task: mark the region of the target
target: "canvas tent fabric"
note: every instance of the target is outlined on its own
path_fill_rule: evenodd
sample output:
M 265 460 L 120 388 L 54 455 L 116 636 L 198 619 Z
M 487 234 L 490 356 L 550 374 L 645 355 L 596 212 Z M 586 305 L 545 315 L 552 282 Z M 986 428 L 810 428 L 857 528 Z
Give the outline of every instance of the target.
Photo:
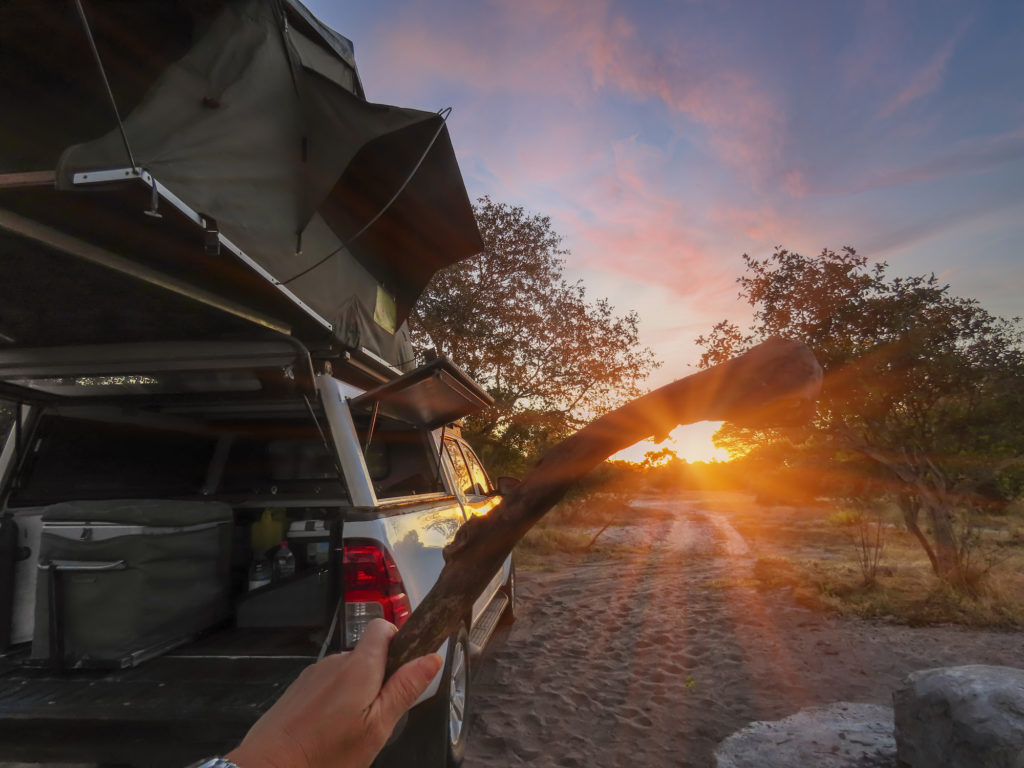
M 121 116 L 134 161 L 193 209 L 217 222 L 218 230 L 335 327 L 334 338 L 347 348 L 363 347 L 401 368 L 413 362 L 404 320 L 434 271 L 479 251 L 482 245 L 444 120 L 438 113 L 370 103 L 364 99 L 348 41 L 322 26 L 295 0 L 241 0 L 218 7 L 185 53 L 167 64 L 132 108 Z M 75 173 L 130 167 L 132 163 L 111 114 L 110 130 L 99 138 L 65 148 L 57 163 L 57 189 L 77 191 Z

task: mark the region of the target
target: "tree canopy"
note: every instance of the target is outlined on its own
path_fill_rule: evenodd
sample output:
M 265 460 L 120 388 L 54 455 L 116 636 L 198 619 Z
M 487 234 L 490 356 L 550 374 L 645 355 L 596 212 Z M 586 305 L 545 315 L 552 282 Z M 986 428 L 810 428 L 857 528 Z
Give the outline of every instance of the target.
M 807 257 L 781 248 L 765 259 L 744 256 L 745 274 L 739 278 L 740 296 L 755 309 L 749 329 L 724 321 L 696 341 L 705 348 L 700 364 L 708 366 L 739 353 L 757 341 L 775 335 L 808 342 L 826 373 L 811 438 L 799 449 L 778 431 L 753 432 L 726 425 L 715 440 L 734 455 L 752 452 L 773 456 L 778 465 L 816 465 L 832 492 L 891 492 L 898 499 L 907 525 L 924 547 L 938 576 L 951 580 L 964 579 L 964 535 L 957 515 L 1004 501 L 1021 492 L 1024 479 L 1024 346 L 1020 321 L 994 317 L 973 300 L 954 296 L 933 276 L 889 277 L 887 263 L 870 264 L 851 247 Z M 918 524 L 922 511 L 930 525 L 927 532 Z
M 549 218 L 482 196 L 473 207 L 485 246 L 480 254 L 437 273 L 417 303 L 409 321 L 417 349 L 449 357 L 493 395 L 496 405 L 466 423 L 467 435 L 478 443 L 491 463 L 515 471 L 549 445 L 600 414 L 640 395 L 642 382 L 657 364 L 651 351 L 639 343 L 637 312 L 618 314 L 606 299 L 588 300 L 583 282 L 567 280 L 564 274 L 565 249 Z

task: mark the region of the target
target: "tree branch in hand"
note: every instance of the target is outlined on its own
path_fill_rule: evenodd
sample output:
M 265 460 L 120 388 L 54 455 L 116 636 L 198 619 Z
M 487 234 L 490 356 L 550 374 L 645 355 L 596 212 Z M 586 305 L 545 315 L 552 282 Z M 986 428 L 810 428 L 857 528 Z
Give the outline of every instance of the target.
M 750 426 L 777 426 L 800 423 L 810 418 L 822 381 L 822 370 L 806 344 L 772 338 L 739 357 L 671 383 L 602 416 L 551 449 L 525 479 L 509 493 L 486 517 L 474 517 L 465 523 L 444 552 L 446 564 L 436 584 L 393 639 L 388 657 L 388 674 L 407 661 L 437 650 L 471 611 L 472 605 L 516 544 L 536 522 L 558 502 L 571 485 L 612 454 L 648 437 L 667 435 L 675 426 L 702 421 L 730 421 Z

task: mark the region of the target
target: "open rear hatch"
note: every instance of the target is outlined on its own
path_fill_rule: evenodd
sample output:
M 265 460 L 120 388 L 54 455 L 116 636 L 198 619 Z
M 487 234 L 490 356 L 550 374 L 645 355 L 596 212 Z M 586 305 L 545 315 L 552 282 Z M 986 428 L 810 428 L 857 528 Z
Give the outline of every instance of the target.
M 172 766 L 230 747 L 322 648 L 340 591 L 336 552 L 350 501 L 319 430 L 325 424 L 305 348 L 292 338 L 276 335 L 264 340 L 157 341 L 0 349 L 0 382 L 7 394 L 31 406 L 32 420 L 12 441 L 18 483 L 9 485 L 5 505 L 22 533 L 34 530 L 36 559 L 18 563 L 15 584 L 34 577 L 29 606 L 14 605 L 13 645 L 0 660 L 0 759 L 73 761 L 85 755 L 104 762 Z M 355 395 L 348 403 L 374 482 L 376 507 L 436 502 L 445 496 L 424 433 L 487 406 L 490 397 L 448 360 L 440 359 Z M 254 530 L 269 527 L 282 514 L 275 541 L 286 535 L 298 555 L 300 569 L 290 581 L 246 590 Z M 170 625 L 150 618 L 169 605 L 187 608 L 188 621 L 175 614 Z M 215 592 L 170 593 L 187 583 L 227 584 Z M 140 587 L 147 596 L 143 604 L 131 597 Z M 221 570 L 224 556 L 231 557 L 226 579 Z M 114 626 L 134 629 L 112 634 Z M 248 471 L 254 463 L 268 471 Z
M 319 444 L 318 428 L 306 417 L 325 418 L 310 387 L 309 362 L 300 343 L 282 337 L 261 341 L 177 341 L 0 349 L 0 382 L 41 417 L 20 443 L 28 465 L 6 506 L 21 527 L 36 525 L 35 549 L 49 567 L 36 570 L 32 613 L 21 621 L 20 642 L 0 658 L 0 759 L 74 761 L 83 758 L 116 764 L 181 766 L 204 754 L 221 753 L 236 742 L 323 647 L 340 584 L 336 559 L 328 559 L 341 540 L 340 522 L 348 505 L 343 485 L 330 482 L 332 463 L 311 449 Z M 490 397 L 448 360 L 439 359 L 355 396 L 348 402 L 367 453 L 379 505 L 438 502 L 437 468 L 423 464 L 414 488 L 406 475 L 430 454 L 415 443 L 425 432 L 487 406 Z M 160 609 L 160 598 L 199 569 L 212 570 L 224 552 L 232 553 L 226 597 L 232 606 L 193 626 L 176 618 L 169 648 L 157 642 L 137 645 L 138 632 L 95 638 L 92 628 L 131 624 L 158 637 L 166 628 L 146 619 L 130 596 L 147 575 L 151 547 L 159 547 L 159 570 L 148 577 L 146 613 Z M 244 591 L 251 533 L 287 510 L 283 529 L 304 567 L 290 581 Z M 270 481 L 229 480 L 233 450 L 248 458 L 258 422 L 270 430 L 272 467 Z M 172 601 L 195 600 L 190 616 L 222 606 L 226 594 L 194 595 Z M 121 511 L 126 502 L 102 501 L 120 493 L 152 502 L 131 501 L 131 519 Z M 166 465 L 174 470 L 154 480 L 145 468 Z M 107 588 L 99 582 L 121 579 L 135 586 Z M 178 496 L 186 476 L 194 490 L 190 497 Z M 67 448 L 47 455 L 47 439 Z M 225 519 L 234 542 L 224 549 Z M 294 441 L 296 425 L 304 424 L 302 442 Z M 19 578 L 36 563 L 20 564 Z M 150 438 L 164 434 L 159 451 Z M 75 477 L 88 477 L 87 484 L 74 486 Z M 117 477 L 126 471 L 137 486 Z M 390 457 L 381 461 L 381 448 L 390 448 Z M 41 443 L 42 455 L 29 455 Z
M 298 424 L 304 446 L 321 442 L 307 410 L 317 410 L 304 348 L 288 337 L 265 340 L 144 342 L 0 349 L 0 377 L 7 394 L 31 405 L 28 422 L 10 440 L 10 468 L 18 482 L 6 483 L 4 508 L 15 531 L 17 550 L 30 556 L 13 564 L 15 592 L 7 625 L 12 643 L 0 658 L 0 760 L 54 761 L 180 766 L 233 745 L 319 651 L 335 573 L 308 569 L 282 588 L 290 594 L 285 608 L 306 610 L 308 616 L 284 617 L 273 591 L 245 593 L 249 533 L 263 510 L 239 505 L 246 500 L 320 494 L 308 509 L 319 531 L 329 531 L 329 507 L 343 503 L 344 491 L 321 493 L 332 464 L 314 455 L 313 474 L 281 474 L 259 482 L 245 475 L 220 483 L 229 449 L 254 457 L 252 439 L 231 438 L 246 422 L 266 424 L 288 472 Z M 239 601 L 248 598 L 249 627 L 237 617 Z M 276 535 L 288 530 L 288 519 L 282 519 Z M 217 493 L 219 483 L 234 493 Z

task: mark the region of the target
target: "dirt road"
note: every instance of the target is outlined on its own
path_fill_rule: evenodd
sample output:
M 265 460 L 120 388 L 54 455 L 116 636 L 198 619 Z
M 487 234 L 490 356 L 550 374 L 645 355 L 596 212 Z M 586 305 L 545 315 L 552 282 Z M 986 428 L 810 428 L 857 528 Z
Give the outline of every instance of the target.
M 967 631 L 956 628 L 921 628 L 834 619 L 801 607 L 785 591 L 759 592 L 748 577 L 755 558 L 725 517 L 682 501 L 674 503 L 673 517 L 607 531 L 616 546 L 615 555 L 558 555 L 550 563 L 551 570 L 520 570 L 521 612 L 511 630 L 498 638 L 478 668 L 472 691 L 472 734 L 465 768 L 501 768 L 512 765 L 600 768 L 616 766 L 711 766 L 715 744 L 750 721 L 782 718 L 808 706 L 843 701 L 889 704 L 892 687 L 914 669 L 971 663 L 1024 666 L 1023 633 Z

